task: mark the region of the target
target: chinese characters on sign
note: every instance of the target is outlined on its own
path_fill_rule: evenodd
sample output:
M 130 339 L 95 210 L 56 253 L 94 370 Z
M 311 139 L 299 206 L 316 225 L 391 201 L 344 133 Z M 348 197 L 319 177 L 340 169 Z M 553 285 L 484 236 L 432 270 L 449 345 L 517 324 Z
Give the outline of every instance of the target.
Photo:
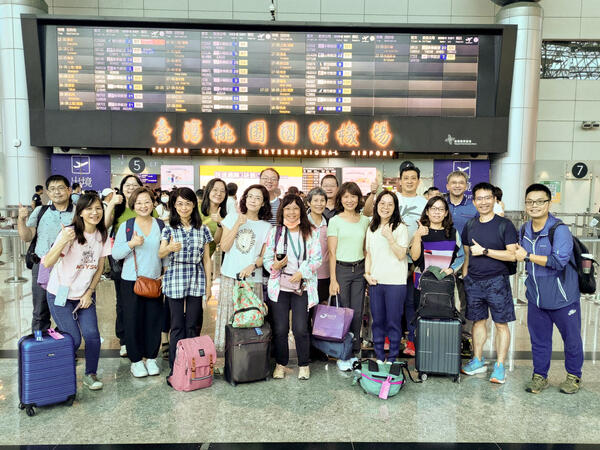
M 152 134 L 155 138 L 158 145 L 163 145 L 167 144 L 171 141 L 171 137 L 172 129 L 169 124 L 166 118 L 162 117 L 157 120 L 154 130 Z

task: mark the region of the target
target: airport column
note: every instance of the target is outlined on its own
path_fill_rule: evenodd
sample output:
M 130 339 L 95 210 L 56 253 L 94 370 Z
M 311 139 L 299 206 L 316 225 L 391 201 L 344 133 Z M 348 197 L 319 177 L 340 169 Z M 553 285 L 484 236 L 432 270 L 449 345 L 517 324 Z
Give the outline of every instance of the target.
M 538 4 L 532 1 L 522 1 L 503 6 L 496 15 L 496 23 L 501 24 L 513 24 L 518 26 L 509 121 L 508 152 L 491 161 L 491 179 L 493 184 L 499 186 L 504 191 L 503 200 L 507 210 L 523 210 L 524 194 L 526 188 L 533 180 L 535 156 L 540 68 L 543 10 Z
M 35 184 L 43 184 L 50 171 L 49 150 L 31 146 L 30 141 L 30 128 L 29 117 L 28 96 L 26 84 L 25 67 L 20 18 L 21 14 L 48 14 L 48 7 L 44 0 L 0 0 L 0 171 L 0 206 L 22 202 L 29 205 Z

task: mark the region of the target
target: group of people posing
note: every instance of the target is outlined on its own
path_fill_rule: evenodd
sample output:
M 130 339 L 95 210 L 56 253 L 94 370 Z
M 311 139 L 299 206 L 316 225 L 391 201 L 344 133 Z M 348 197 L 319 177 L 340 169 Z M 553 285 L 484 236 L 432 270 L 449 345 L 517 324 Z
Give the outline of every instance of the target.
M 130 357 L 133 377 L 160 374 L 158 359 L 162 330 L 170 330 L 169 364 L 172 370 L 178 340 L 199 335 L 203 320 L 203 301 L 211 297 L 213 281 L 211 257 L 218 244 L 223 253 L 214 341 L 218 352 L 225 349 L 225 327 L 233 312 L 233 293 L 238 279 L 250 280 L 256 295 L 268 304 L 276 364 L 273 379 L 286 377 L 289 358 L 288 337 L 290 322 L 297 350 L 299 379 L 310 379 L 310 315 L 315 305 L 337 295 L 340 306 L 352 308 L 353 357 L 337 363 L 340 370 L 350 370 L 360 351 L 363 310 L 368 289 L 375 357 L 381 362 L 394 362 L 401 354 L 415 355 L 415 314 L 419 301 L 418 279 L 431 265 L 439 268 L 444 275 L 456 277 L 462 312 L 466 312 L 465 332 L 473 332 L 473 357 L 461 370 L 468 376 L 488 370 L 483 354 L 489 312 L 497 330 L 496 358 L 489 381 L 504 384 L 506 377 L 504 365 L 510 341 L 509 322 L 516 319 L 509 278 L 509 263 L 526 260 L 527 279 L 528 323 L 532 346 L 534 373 L 525 390 L 536 393 L 546 388 L 552 348 L 552 328 L 556 324 L 565 343 L 566 380 L 559 386 L 562 392 L 575 393 L 579 389 L 583 357 L 577 272 L 569 264 L 573 245 L 568 226 L 557 227 L 552 240 L 547 232 L 557 219 L 549 213 L 551 194 L 546 186 L 534 183 L 526 190 L 525 207 L 531 219 L 519 234 L 511 221 L 495 213 L 497 190 L 490 183 L 480 183 L 472 188 L 472 201 L 465 196 L 469 180 L 464 172 L 451 172 L 447 179 L 448 195 L 419 196 L 420 170 L 412 164 L 402 165 L 397 194 L 375 183 L 367 199 L 353 181 L 340 184 L 334 175 L 328 175 L 303 198 L 292 192 L 279 198 L 279 173 L 272 168 L 261 171 L 258 183 L 247 187 L 235 208 L 228 208 L 228 184 L 217 177 L 207 184 L 200 199 L 190 188 L 178 188 L 169 193 L 163 222 L 156 211 L 154 194 L 134 175 L 125 176 L 117 193 L 104 204 L 96 194 L 82 194 L 73 205 L 68 179 L 54 174 L 45 183 L 52 205 L 19 209 L 18 230 L 23 241 L 35 239 L 32 289 L 34 307 L 32 329 L 49 329 L 51 315 L 59 328 L 73 335 L 76 350 L 84 337 L 86 366 L 83 384 L 93 390 L 103 387 L 97 376 L 100 342 L 95 305 L 95 290 L 105 269 L 105 258 L 111 257 L 111 277 L 115 282 L 117 305 L 116 334 L 121 344 L 121 355 Z M 164 298 L 146 298 L 134 293 L 137 277 L 161 278 Z

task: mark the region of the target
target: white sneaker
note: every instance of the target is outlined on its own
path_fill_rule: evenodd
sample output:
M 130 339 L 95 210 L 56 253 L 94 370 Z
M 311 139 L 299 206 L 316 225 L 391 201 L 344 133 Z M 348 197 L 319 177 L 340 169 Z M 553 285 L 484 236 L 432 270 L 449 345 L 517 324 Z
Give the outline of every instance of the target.
M 148 372 L 145 366 L 143 361 L 137 361 L 139 362 L 132 363 L 131 366 L 130 370 L 134 377 L 139 378 L 145 377 L 148 376 Z
M 157 363 L 156 359 L 147 359 L 145 363 L 146 365 L 147 372 L 149 376 L 155 376 L 160 374 L 160 368 Z
M 338 369 L 341 371 L 351 371 L 352 369 L 352 359 L 346 360 L 342 360 L 338 359 L 336 364 L 337 364 Z
M 127 350 L 125 345 L 122 345 L 121 344 L 119 353 L 120 357 L 127 357 Z

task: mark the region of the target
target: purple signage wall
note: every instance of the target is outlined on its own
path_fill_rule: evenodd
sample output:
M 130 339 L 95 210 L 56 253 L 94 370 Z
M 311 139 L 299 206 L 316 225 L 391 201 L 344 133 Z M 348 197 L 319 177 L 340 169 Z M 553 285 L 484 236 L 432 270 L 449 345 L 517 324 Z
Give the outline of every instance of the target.
M 489 160 L 434 160 L 434 186 L 436 186 L 443 192 L 447 192 L 446 186 L 447 182 L 447 175 L 453 171 L 458 170 L 465 172 L 470 180 L 466 194 L 469 199 L 472 197 L 470 188 L 480 182 L 489 182 L 489 178 L 490 164 Z
M 72 183 L 79 182 L 84 190 L 94 190 L 99 192 L 103 189 L 110 186 L 111 163 L 109 155 L 73 155 L 51 154 L 51 173 L 65 176 Z

